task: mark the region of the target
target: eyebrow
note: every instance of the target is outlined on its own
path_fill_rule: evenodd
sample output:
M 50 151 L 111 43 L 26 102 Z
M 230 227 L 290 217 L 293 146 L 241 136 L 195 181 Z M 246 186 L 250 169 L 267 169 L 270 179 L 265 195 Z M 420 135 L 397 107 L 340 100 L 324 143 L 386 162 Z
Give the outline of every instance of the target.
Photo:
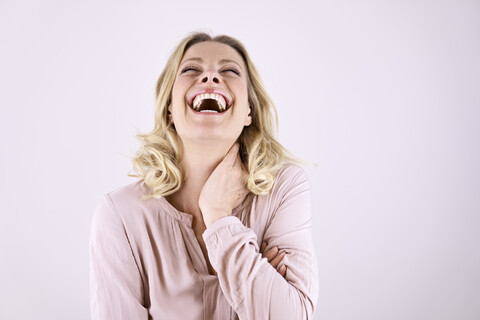
M 219 64 L 231 63 L 235 63 L 243 72 L 243 68 L 240 65 L 240 64 L 233 60 L 227 59 L 221 59 L 220 61 L 219 59 Z M 204 62 L 204 60 L 202 58 L 198 57 L 192 57 L 194 58 L 190 58 L 184 61 L 183 61 L 182 65 L 187 62 L 189 61 L 193 61 Z

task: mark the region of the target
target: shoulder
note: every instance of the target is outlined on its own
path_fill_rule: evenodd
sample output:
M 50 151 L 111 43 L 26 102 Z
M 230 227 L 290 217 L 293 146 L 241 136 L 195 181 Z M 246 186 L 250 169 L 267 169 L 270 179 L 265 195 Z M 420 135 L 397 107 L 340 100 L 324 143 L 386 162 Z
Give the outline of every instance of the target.
M 308 176 L 303 168 L 295 164 L 285 163 L 278 171 L 275 177 L 275 180 L 271 190 L 267 194 L 258 196 L 256 198 L 256 205 L 262 208 L 263 211 L 269 211 L 272 217 L 279 208 L 293 202 L 299 202 L 306 205 L 310 202 L 311 192 L 310 182 Z
M 293 189 L 299 189 L 297 188 L 306 189 L 310 189 L 310 182 L 309 178 L 304 169 L 297 165 L 296 164 L 286 163 L 280 169 L 277 173 L 274 184 L 271 191 L 271 194 L 283 194 L 287 193 Z
M 277 179 L 289 179 L 294 178 L 299 179 L 308 180 L 308 177 L 304 169 L 299 166 L 300 165 L 289 163 L 285 163 L 278 172 L 276 176 Z
M 145 200 L 141 198 L 146 194 L 150 194 L 150 190 L 148 186 L 146 186 L 143 180 L 138 180 L 138 181 L 125 185 L 114 190 L 106 194 L 105 196 L 109 197 L 114 205 L 118 208 L 126 208 L 130 209 L 151 207 L 155 201 L 155 199 L 147 199 Z
M 129 220 L 132 216 L 137 218 L 143 214 L 154 210 L 156 199 L 142 199 L 143 196 L 149 193 L 149 188 L 144 184 L 143 180 L 138 180 L 138 181 L 122 186 L 103 195 L 95 210 L 94 218 L 103 220 L 107 219 L 112 220 L 112 219 L 119 220 Z

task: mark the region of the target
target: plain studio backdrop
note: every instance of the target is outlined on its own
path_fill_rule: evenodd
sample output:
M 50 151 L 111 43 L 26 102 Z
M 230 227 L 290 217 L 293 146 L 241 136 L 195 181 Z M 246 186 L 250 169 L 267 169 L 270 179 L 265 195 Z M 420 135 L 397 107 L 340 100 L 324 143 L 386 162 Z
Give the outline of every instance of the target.
M 314 237 L 319 267 L 320 294 L 315 319 L 341 320 L 480 319 L 480 2 L 463 0 L 417 1 L 236 1 L 44 1 L 0 0 L 0 171 L 1 205 L 0 238 L 0 318 L 5 320 L 56 319 L 89 319 L 88 241 L 93 210 L 103 194 L 136 180 L 126 176 L 131 167 L 130 157 L 137 151 L 136 130 L 149 131 L 153 126 L 154 84 L 175 45 L 188 33 L 196 30 L 232 35 L 245 43 L 279 111 L 281 142 L 294 153 L 319 165 L 315 168 L 305 168 L 312 180 Z

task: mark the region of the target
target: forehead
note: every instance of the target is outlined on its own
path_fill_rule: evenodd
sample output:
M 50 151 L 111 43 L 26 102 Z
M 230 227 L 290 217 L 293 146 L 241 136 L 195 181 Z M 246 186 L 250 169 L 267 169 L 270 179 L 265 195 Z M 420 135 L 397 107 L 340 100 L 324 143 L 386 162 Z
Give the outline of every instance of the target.
M 207 62 L 217 62 L 221 60 L 231 60 L 235 62 L 245 69 L 245 65 L 243 60 L 239 53 L 234 49 L 228 45 L 221 43 L 210 41 L 198 43 L 189 48 L 186 52 L 181 62 L 194 58 L 199 58 Z

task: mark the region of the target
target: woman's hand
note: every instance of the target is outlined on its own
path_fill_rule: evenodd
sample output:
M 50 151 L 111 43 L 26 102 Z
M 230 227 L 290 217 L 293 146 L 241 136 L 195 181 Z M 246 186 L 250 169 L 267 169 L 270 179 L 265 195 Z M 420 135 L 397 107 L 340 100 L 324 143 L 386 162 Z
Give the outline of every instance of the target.
M 204 185 L 199 197 L 199 205 L 206 227 L 222 217 L 230 216 L 234 208 L 241 204 L 248 192 L 246 186 L 246 182 L 248 175 L 243 168 L 240 157 L 238 153 L 239 146 L 236 142 L 230 149 L 224 158 L 212 173 Z
M 270 264 L 276 269 L 277 269 L 278 265 L 286 254 L 286 252 L 284 251 L 280 253 L 277 247 L 273 247 L 268 250 L 264 254 L 264 251 L 268 244 L 264 241 L 261 246 L 260 251 L 261 254 L 262 252 L 262 257 L 267 259 Z M 285 279 L 287 268 L 285 265 L 282 265 L 278 271 Z

